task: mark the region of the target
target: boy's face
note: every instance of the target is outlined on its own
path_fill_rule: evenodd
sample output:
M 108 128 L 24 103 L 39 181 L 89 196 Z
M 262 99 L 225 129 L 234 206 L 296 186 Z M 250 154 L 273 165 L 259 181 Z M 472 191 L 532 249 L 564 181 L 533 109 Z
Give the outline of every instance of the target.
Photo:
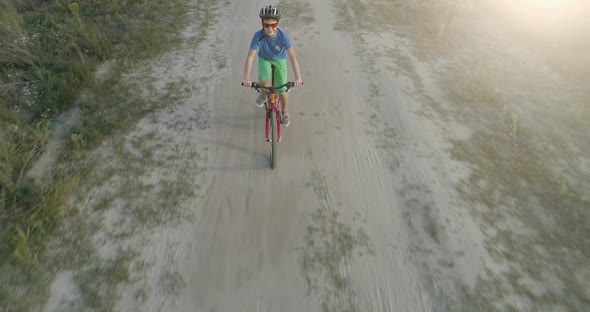
M 278 24 L 278 20 L 271 18 L 266 18 L 262 20 L 262 25 L 265 32 L 267 36 L 271 36 L 271 37 L 275 35 L 277 30 Z

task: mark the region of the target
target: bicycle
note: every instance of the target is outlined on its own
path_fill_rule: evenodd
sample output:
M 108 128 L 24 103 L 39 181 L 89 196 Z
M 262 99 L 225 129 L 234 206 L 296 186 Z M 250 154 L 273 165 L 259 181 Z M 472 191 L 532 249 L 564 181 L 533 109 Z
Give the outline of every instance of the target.
M 271 169 L 276 168 L 278 154 L 277 147 L 278 149 L 277 143 L 281 141 L 281 120 L 282 116 L 279 109 L 281 104 L 279 95 L 277 91 L 278 90 L 286 86 L 286 92 L 288 92 L 294 87 L 295 83 L 293 82 L 288 82 L 279 86 L 271 86 L 269 87 L 263 86 L 256 82 L 253 82 L 251 88 L 255 89 L 257 92 L 261 92 L 263 88 L 267 90 L 266 100 L 264 104 L 265 110 L 265 133 L 266 141 L 270 143 L 270 155 Z

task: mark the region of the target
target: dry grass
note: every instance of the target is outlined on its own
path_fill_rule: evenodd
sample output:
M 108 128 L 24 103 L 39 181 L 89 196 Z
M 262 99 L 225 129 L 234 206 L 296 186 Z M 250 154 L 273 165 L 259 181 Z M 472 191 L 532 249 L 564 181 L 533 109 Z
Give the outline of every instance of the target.
M 281 24 L 285 25 L 287 30 L 292 27 L 297 28 L 303 28 L 313 23 L 315 20 L 314 12 L 309 9 L 310 5 L 308 1 L 304 0 L 298 1 L 282 1 L 277 5 L 283 14 L 283 18 L 281 20 Z
M 588 266 L 590 255 L 590 201 L 585 193 L 590 185 L 589 173 L 582 163 L 590 153 L 587 126 L 590 114 L 586 103 L 590 103 L 590 95 L 585 84 L 590 80 L 590 42 L 587 30 L 571 27 L 565 36 L 527 31 L 517 31 L 508 23 L 498 24 L 499 16 L 487 6 L 453 7 L 450 1 L 367 1 L 352 0 L 334 2 L 340 18 L 337 28 L 352 33 L 356 41 L 362 43 L 364 34 L 370 31 L 385 31 L 410 40 L 410 48 L 421 61 L 445 59 L 445 68 L 436 73 L 447 97 L 434 111 L 444 113 L 445 120 L 460 122 L 475 134 L 467 140 L 452 140 L 451 156 L 473 168 L 470 177 L 457 186 L 462 198 L 480 222 L 485 233 L 493 233 L 486 242 L 490 254 L 500 263 L 510 268 L 505 272 L 491 272 L 480 280 L 475 289 L 464 288 L 461 295 L 462 302 L 449 305 L 447 309 L 464 311 L 529 310 L 581 310 L 590 303 L 590 294 L 586 291 Z M 438 230 L 430 224 L 426 213 L 423 230 L 436 240 Z M 363 51 L 360 56 L 370 60 L 372 51 Z M 407 73 L 412 73 L 404 60 L 399 60 Z
M 370 241 L 364 230 L 360 227 L 355 231 L 352 227 L 341 222 L 339 214 L 329 204 L 329 196 L 326 178 L 318 171 L 314 169 L 309 186 L 313 191 L 318 199 L 320 206 L 312 215 L 312 223 L 308 225 L 305 237 L 306 245 L 303 251 L 301 265 L 306 284 L 308 295 L 314 294 L 322 303 L 322 311 L 362 311 L 358 295 L 345 269 L 354 261 L 358 253 L 373 253 Z
M 554 309 L 561 307 L 577 310 L 590 303 L 589 294 L 584 291 L 585 282 L 576 276 L 587 269 L 587 260 L 590 256 L 590 227 L 589 200 L 583 197 L 583 181 L 588 179 L 588 172 L 576 172 L 578 161 L 590 152 L 590 146 L 584 142 L 585 124 L 590 114 L 578 104 L 590 99 L 580 90 L 584 87 L 576 77 L 585 73 L 560 71 L 552 61 L 559 61 L 550 51 L 534 52 L 536 47 L 518 36 L 500 41 L 486 42 L 474 40 L 473 45 L 445 74 L 456 78 L 445 82 L 456 118 L 476 132 L 468 141 L 453 141 L 452 157 L 469 164 L 473 171 L 468 179 L 459 185 L 459 190 L 466 202 L 475 207 L 480 203 L 486 208 L 473 210 L 484 228 L 496 233 L 489 241 L 488 249 L 500 263 L 509 263 L 511 268 L 508 272 L 494 275 L 474 291 L 480 294 L 491 293 L 496 295 L 483 297 L 509 309 L 518 306 L 526 299 L 528 309 Z M 511 51 L 507 45 L 516 41 L 521 52 Z M 578 51 L 579 66 L 584 67 L 584 56 Z M 542 287 L 556 280 L 562 287 Z M 570 160 L 568 165 L 556 166 L 562 158 Z M 492 285 L 497 291 L 490 292 Z

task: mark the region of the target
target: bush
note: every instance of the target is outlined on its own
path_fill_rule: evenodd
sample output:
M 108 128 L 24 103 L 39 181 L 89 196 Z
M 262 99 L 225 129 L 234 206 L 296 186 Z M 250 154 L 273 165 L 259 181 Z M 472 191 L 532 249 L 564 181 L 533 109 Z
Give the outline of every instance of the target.
M 169 47 L 174 36 L 169 35 L 182 24 L 185 10 L 183 1 L 102 0 L 56 1 L 30 0 L 0 0 L 0 247 L 0 259 L 29 263 L 43 246 L 42 242 L 59 221 L 61 202 L 75 187 L 77 174 L 66 174 L 64 170 L 54 168 L 49 181 L 36 181 L 26 176 L 32 165 L 44 151 L 52 125 L 59 115 L 76 107 L 82 109 L 81 120 L 83 127 L 68 135 L 69 141 L 66 152 L 58 162 L 80 161 L 85 150 L 97 145 L 104 136 L 113 133 L 120 126 L 118 120 L 112 120 L 112 116 L 126 115 L 112 110 L 123 109 L 125 103 L 110 107 L 108 113 L 100 112 L 101 107 L 89 102 L 79 106 L 81 92 L 103 96 L 126 91 L 111 84 L 118 82 L 118 75 L 139 60 L 147 58 Z M 105 83 L 97 81 L 93 76 L 98 66 L 107 60 L 115 60 L 121 64 Z M 108 102 L 103 99 L 91 98 L 100 102 Z

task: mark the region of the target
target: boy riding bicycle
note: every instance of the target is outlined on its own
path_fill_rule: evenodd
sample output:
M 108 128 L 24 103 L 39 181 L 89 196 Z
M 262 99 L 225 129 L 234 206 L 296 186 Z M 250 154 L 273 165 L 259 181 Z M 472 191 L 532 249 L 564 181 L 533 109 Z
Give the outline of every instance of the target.
M 291 63 L 295 76 L 295 87 L 302 86 L 302 80 L 297 59 L 288 34 L 282 30 L 278 28 L 281 15 L 279 10 L 276 6 L 268 5 L 261 9 L 259 16 L 262 21 L 263 30 L 256 31 L 252 39 L 246 60 L 244 72 L 244 82 L 241 84 L 247 87 L 251 87 L 250 75 L 253 59 L 258 51 L 258 79 L 260 85 L 267 86 L 271 86 L 271 65 L 275 66 L 275 85 L 281 85 L 287 82 L 287 55 Z M 288 101 L 288 95 L 283 87 L 277 91 L 280 95 L 282 119 L 283 126 L 288 126 L 290 123 L 290 117 L 287 111 Z M 263 107 L 266 93 L 261 91 L 256 101 L 257 107 Z

